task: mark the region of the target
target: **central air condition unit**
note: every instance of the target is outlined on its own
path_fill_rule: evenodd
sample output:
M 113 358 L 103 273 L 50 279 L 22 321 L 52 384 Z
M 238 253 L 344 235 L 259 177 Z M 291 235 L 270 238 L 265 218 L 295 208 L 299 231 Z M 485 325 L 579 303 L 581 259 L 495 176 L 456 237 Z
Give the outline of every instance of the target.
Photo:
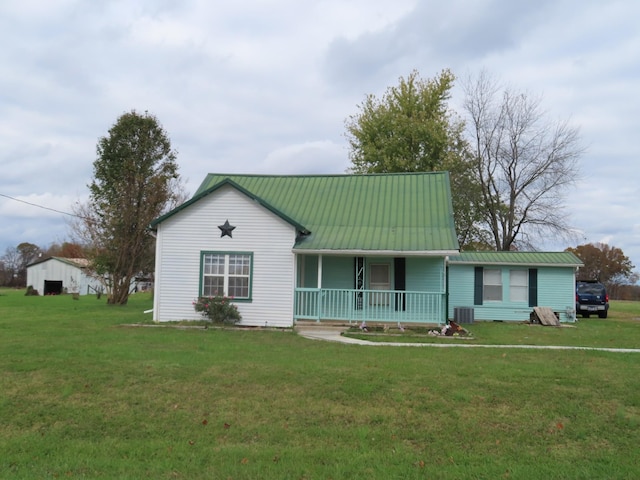
M 471 307 L 454 307 L 454 321 L 459 324 L 470 324 L 474 323 L 474 309 Z

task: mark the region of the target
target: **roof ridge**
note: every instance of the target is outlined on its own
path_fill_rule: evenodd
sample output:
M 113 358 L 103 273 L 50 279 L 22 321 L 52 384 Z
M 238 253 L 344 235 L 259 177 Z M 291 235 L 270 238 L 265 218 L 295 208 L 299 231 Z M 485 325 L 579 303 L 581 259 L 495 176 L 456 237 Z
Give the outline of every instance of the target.
M 412 176 L 425 175 L 446 174 L 448 171 L 439 171 L 417 172 L 390 172 L 386 173 L 382 172 L 366 173 L 339 173 L 325 174 L 319 173 L 315 174 L 262 174 L 240 173 L 227 173 L 209 172 L 206 176 L 231 177 L 246 177 L 283 178 L 298 178 L 327 177 L 342 177 L 346 178 L 361 177 L 390 176 Z

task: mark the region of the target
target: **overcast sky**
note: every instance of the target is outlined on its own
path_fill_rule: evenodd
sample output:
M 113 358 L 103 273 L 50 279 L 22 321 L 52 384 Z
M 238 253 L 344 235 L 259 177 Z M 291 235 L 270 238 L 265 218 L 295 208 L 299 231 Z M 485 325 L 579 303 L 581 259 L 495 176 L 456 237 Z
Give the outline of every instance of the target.
M 227 2 L 200 0 L 8 0 L 0 3 L 0 254 L 24 241 L 45 247 L 70 237 L 65 215 L 7 198 L 7 196 L 68 213 L 75 201 L 87 199 L 97 142 L 123 113 L 133 110 L 155 114 L 170 136 L 189 195 L 193 193 L 207 173 L 313 174 L 344 173 L 349 165 L 344 123 L 368 94 L 380 95 L 416 68 L 423 78 L 431 78 L 447 67 L 461 79 L 484 69 L 515 89 L 543 96 L 543 106 L 552 120 L 568 120 L 580 129 L 585 152 L 580 161 L 581 181 L 567 193 L 566 206 L 572 225 L 580 232 L 574 242 L 540 244 L 543 248 L 558 250 L 588 242 L 605 242 L 620 248 L 640 269 L 640 170 L 639 165 L 640 91 L 640 3 L 636 0 L 535 0 L 462 0 L 432 1 L 330 0 L 318 1 L 276 0 Z M 454 110 L 461 100 L 459 81 L 452 100 Z

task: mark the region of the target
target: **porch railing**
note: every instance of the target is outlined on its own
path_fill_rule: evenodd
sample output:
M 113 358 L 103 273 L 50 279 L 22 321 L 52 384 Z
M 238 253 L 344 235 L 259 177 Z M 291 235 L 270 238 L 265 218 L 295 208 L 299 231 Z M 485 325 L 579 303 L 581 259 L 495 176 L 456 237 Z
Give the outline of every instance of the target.
M 446 321 L 445 304 L 445 294 L 436 292 L 396 291 L 339 289 L 296 288 L 294 314 L 295 320 L 336 320 L 352 322 L 370 321 L 416 323 L 436 323 L 441 324 Z

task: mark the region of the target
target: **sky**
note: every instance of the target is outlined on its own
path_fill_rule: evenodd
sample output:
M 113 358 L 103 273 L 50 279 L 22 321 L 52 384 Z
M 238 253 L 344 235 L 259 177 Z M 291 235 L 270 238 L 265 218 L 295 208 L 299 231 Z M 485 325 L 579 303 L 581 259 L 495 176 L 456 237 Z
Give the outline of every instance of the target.
M 249 0 L 238 2 L 199 0 L 18 0 L 0 2 L 0 254 L 24 241 L 44 247 L 70 239 L 69 215 L 75 202 L 86 200 L 96 158 L 96 145 L 122 114 L 134 110 L 155 115 L 170 137 L 188 194 L 193 194 L 207 173 L 297 174 L 344 174 L 350 165 L 345 123 L 369 94 L 379 96 L 415 69 L 426 80 L 449 68 L 458 78 L 451 100 L 452 110 L 462 113 L 462 79 L 485 71 L 511 88 L 542 98 L 542 105 L 550 121 L 562 120 L 579 129 L 585 152 L 579 159 L 579 181 L 566 192 L 564 207 L 576 236 L 571 240 L 541 239 L 539 249 L 559 250 L 585 243 L 603 242 L 621 249 L 640 270 L 640 143 L 635 135 L 640 131 L 640 28 L 640 3 L 636 0 L 539 0 L 535 2 L 506 0 L 389 1 L 375 0 Z

